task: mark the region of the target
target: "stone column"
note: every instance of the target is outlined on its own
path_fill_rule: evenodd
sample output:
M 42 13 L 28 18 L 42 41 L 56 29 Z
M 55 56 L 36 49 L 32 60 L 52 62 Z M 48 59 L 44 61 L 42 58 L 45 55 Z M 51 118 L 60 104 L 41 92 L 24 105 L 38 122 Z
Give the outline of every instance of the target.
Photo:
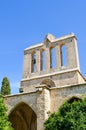
M 40 72 L 41 68 L 41 56 L 40 49 L 37 49 L 36 54 L 36 66 L 37 72 Z
M 43 123 L 44 125 L 44 102 L 43 91 L 41 89 L 43 88 L 36 88 L 38 89 L 37 94 L 37 130 L 44 130 Z
M 50 107 L 51 103 L 50 98 L 50 93 L 49 88 L 48 90 L 45 86 L 44 89 L 44 99 L 45 109 L 44 113 L 45 111 L 44 116 L 45 114 L 45 121 L 47 119 L 50 113 L 50 111 L 51 105 Z
M 46 85 L 42 85 L 36 88 L 38 89 L 37 94 L 38 92 L 37 99 L 37 130 L 44 130 L 44 123 L 45 121 L 48 117 L 48 115 L 50 111 L 50 93 L 48 89 L 47 90 Z
M 23 74 L 23 78 L 25 78 L 29 77 L 29 76 L 31 72 L 31 53 L 27 52 L 24 52 L 24 67 Z
M 61 48 L 59 44 L 58 43 L 55 47 L 56 51 L 56 69 L 57 67 L 58 71 L 61 66 L 61 58 L 62 60 L 61 55 Z
M 74 37 L 73 42 L 75 49 L 75 61 L 76 67 L 80 70 L 79 57 L 78 52 L 78 48 L 76 39 Z
M 80 70 L 79 65 L 78 51 L 77 46 L 76 40 L 74 37 L 71 42 L 70 40 L 70 43 L 65 43 L 67 50 L 67 61 L 68 67 L 72 69 L 77 68 Z

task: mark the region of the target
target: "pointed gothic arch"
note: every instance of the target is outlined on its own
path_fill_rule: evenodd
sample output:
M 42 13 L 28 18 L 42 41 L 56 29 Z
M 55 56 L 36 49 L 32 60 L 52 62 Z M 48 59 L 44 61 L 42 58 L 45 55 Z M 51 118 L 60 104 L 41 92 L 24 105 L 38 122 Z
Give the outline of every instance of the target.
M 9 120 L 11 121 L 12 125 L 15 130 L 37 130 L 37 117 L 35 113 L 30 106 L 23 102 L 22 102 L 17 105 L 15 107 L 11 112 L 9 115 Z

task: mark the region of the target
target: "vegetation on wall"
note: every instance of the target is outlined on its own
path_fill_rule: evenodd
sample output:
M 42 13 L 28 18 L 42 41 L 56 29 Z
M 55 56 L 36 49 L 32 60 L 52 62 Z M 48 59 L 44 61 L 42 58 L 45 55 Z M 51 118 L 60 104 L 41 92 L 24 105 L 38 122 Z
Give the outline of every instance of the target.
M 7 77 L 4 77 L 2 81 L 1 92 L 2 95 L 9 95 L 11 93 L 10 84 L 10 83 Z
M 74 100 L 73 102 L 66 102 L 60 107 L 59 111 L 52 114 L 50 116 L 46 121 L 44 124 L 45 128 L 45 130 L 86 130 L 86 98 L 85 98 L 81 100 L 76 100 L 78 101 Z
M 6 113 L 7 112 L 7 108 L 5 106 L 3 102 L 3 99 L 0 95 L 0 130 L 13 130 L 13 129 L 10 122 L 8 121 L 8 117 Z

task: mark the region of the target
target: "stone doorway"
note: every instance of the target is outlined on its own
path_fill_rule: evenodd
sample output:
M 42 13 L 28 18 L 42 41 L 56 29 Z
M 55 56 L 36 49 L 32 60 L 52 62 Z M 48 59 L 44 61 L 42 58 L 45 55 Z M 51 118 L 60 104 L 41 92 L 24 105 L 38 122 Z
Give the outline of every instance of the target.
M 35 113 L 32 109 L 32 108 L 28 106 L 28 105 L 23 102 L 21 103 L 19 103 L 10 114 L 9 116 L 9 120 L 10 120 L 14 129 L 15 130 L 37 130 L 37 117 Z

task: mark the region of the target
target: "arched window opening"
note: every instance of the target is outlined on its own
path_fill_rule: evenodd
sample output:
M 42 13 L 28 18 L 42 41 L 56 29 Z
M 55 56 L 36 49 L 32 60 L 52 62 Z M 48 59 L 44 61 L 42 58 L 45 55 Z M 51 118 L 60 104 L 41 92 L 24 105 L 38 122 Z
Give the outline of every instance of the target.
M 66 47 L 67 46 L 63 45 L 61 47 L 61 66 L 66 66 L 67 64 L 67 58 L 66 51 Z
M 35 51 L 32 55 L 32 63 L 31 68 L 32 66 L 32 72 L 36 72 L 36 55 Z
M 53 80 L 49 79 L 46 79 L 42 81 L 41 84 L 46 84 L 49 88 L 54 87 L 55 87 L 55 84 Z
M 50 67 L 52 68 L 56 68 L 56 49 L 54 48 L 50 48 Z
M 41 69 L 42 71 L 45 70 L 45 50 L 42 50 L 41 55 Z

